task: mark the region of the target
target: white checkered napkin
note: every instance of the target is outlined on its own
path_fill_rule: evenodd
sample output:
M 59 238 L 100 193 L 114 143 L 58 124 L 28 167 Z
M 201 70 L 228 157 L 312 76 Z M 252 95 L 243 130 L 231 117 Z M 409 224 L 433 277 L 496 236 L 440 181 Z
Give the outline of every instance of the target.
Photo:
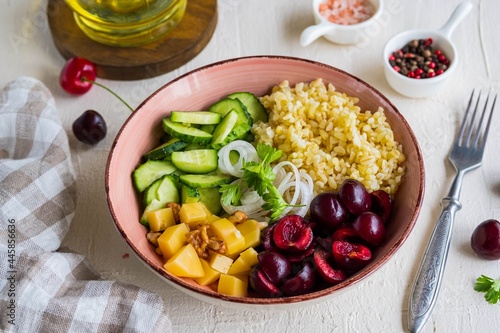
M 57 116 L 54 100 L 42 83 L 30 78 L 20 78 L 6 86 L 0 93 L 0 332 L 79 332 L 171 332 L 172 328 L 161 297 L 134 286 L 117 282 L 101 280 L 87 265 L 85 259 L 77 254 L 56 252 L 65 236 L 74 215 L 76 199 L 75 178 L 66 135 Z

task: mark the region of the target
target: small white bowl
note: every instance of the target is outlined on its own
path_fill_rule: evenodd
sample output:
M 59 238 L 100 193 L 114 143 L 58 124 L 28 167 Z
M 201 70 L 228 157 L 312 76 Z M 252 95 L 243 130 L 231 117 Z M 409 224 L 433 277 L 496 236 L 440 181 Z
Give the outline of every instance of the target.
M 365 40 L 363 37 L 373 24 L 375 24 L 383 9 L 383 0 L 368 0 L 375 6 L 375 14 L 368 19 L 358 24 L 347 25 L 337 24 L 331 22 L 320 14 L 319 9 L 321 3 L 326 1 L 324 0 L 312 0 L 312 10 L 316 24 L 308 27 L 301 33 L 300 40 L 301 46 L 306 46 L 310 44 L 320 37 L 323 37 L 334 43 L 341 44 L 355 44 Z
M 383 53 L 383 60 L 385 77 L 391 87 L 399 93 L 405 96 L 413 98 L 420 98 L 429 96 L 438 92 L 449 78 L 451 77 L 458 65 L 459 59 L 458 53 L 451 39 L 452 32 L 461 20 L 469 13 L 472 8 L 472 4 L 468 1 L 464 1 L 456 7 L 454 11 L 444 26 L 437 30 L 425 30 L 419 29 L 406 31 L 398 34 L 390 39 L 385 46 Z M 450 65 L 446 71 L 442 74 L 431 78 L 420 79 L 410 78 L 403 75 L 394 70 L 389 62 L 389 56 L 394 52 L 403 48 L 409 41 L 432 38 L 434 47 L 441 50 L 447 57 L 450 61 Z

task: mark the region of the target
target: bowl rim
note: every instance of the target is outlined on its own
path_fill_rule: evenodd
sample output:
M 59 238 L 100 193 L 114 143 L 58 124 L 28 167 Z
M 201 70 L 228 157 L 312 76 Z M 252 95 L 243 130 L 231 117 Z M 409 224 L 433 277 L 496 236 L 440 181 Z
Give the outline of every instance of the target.
M 176 287 L 182 287 L 188 290 L 188 294 L 201 294 L 205 297 L 211 298 L 219 302 L 224 301 L 235 304 L 244 304 L 248 306 L 258 305 L 263 306 L 275 305 L 276 306 L 295 303 L 308 303 L 315 300 L 324 299 L 345 287 L 357 284 L 376 271 L 388 261 L 407 239 L 415 225 L 423 203 L 425 188 L 425 172 L 422 152 L 418 141 L 413 131 L 404 117 L 390 100 L 378 90 L 363 80 L 343 70 L 327 64 L 312 60 L 292 56 L 274 55 L 252 55 L 226 59 L 208 64 L 189 71 L 167 82 L 147 97 L 129 116 L 119 130 L 110 148 L 105 169 L 105 190 L 108 209 L 115 226 L 129 247 L 145 266 L 157 273 L 162 278 Z M 143 256 L 127 235 L 116 218 L 114 206 L 110 199 L 109 175 L 112 164 L 116 146 L 132 118 L 136 117 L 140 110 L 163 89 L 193 74 L 215 67 L 236 62 L 244 62 L 253 59 L 263 60 L 268 59 L 274 61 L 284 60 L 301 63 L 305 63 L 341 73 L 356 81 L 385 101 L 393 110 L 408 132 L 416 149 L 416 157 L 418 161 L 420 186 L 416 200 L 417 204 L 413 213 L 409 218 L 411 222 L 402 232 L 396 243 L 388 249 L 386 253 L 376 261 L 337 285 L 302 295 L 273 298 L 253 297 L 240 297 L 224 295 L 211 290 L 206 290 L 188 283 L 184 279 L 172 276 L 162 269 L 157 269 L 147 257 Z

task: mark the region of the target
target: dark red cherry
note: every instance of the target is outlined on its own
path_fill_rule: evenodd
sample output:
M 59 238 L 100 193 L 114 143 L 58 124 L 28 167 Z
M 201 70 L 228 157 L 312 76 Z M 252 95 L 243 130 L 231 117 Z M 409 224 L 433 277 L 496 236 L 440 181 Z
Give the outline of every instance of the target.
M 381 218 L 384 223 L 386 223 L 390 216 L 392 205 L 392 200 L 389 194 L 383 190 L 378 190 L 370 193 L 371 201 L 371 211 L 377 214 Z
M 107 133 L 107 128 L 106 123 L 103 117 L 97 112 L 93 110 L 87 110 L 79 117 L 73 122 L 72 129 L 75 136 L 78 140 L 82 142 L 87 144 L 94 145 L 104 139 Z
M 377 214 L 370 212 L 364 212 L 355 219 L 353 223 L 353 228 L 362 239 L 371 244 L 377 246 L 381 245 L 385 239 L 385 235 L 386 233 L 384 224 L 381 219 Z
M 305 294 L 311 291 L 315 285 L 316 281 L 316 276 L 313 268 L 311 264 L 306 262 L 303 265 L 302 269 L 294 276 L 285 281 L 285 282 L 280 288 L 285 295 L 289 296 L 293 296 Z
M 348 220 L 349 214 L 347 210 L 339 198 L 338 194 L 334 192 L 322 192 L 313 198 L 310 204 L 310 216 L 313 221 L 324 227 L 331 229 L 335 228 Z
M 271 224 L 266 227 L 261 231 L 260 238 L 260 243 L 264 250 L 269 251 L 274 251 L 279 252 L 279 248 L 274 244 L 273 235 L 274 228 L 276 224 Z
M 265 273 L 264 273 L 259 265 L 254 265 L 250 271 L 249 282 L 251 287 L 259 296 L 269 298 L 276 297 L 280 297 L 282 294 L 281 290 L 276 287 L 269 279 Z
M 496 260 L 500 259 L 500 221 L 493 219 L 489 219 L 479 224 L 475 229 L 471 237 L 471 247 L 478 257 L 489 260 Z
M 371 200 L 370 195 L 363 184 L 357 180 L 351 179 L 347 179 L 341 186 L 339 192 L 339 196 L 342 202 L 349 212 L 355 216 L 357 216 L 363 212 L 370 210 L 371 206 Z
M 290 262 L 286 259 L 284 255 L 274 251 L 263 251 L 258 254 L 257 258 L 262 271 L 266 274 L 269 279 L 275 286 L 279 286 L 288 276 L 291 272 L 291 266 Z
M 350 241 L 355 240 L 359 240 L 359 236 L 352 226 L 353 225 L 347 225 L 349 226 L 344 226 L 339 228 L 332 233 L 331 239 L 332 241 L 341 240 L 348 240 Z

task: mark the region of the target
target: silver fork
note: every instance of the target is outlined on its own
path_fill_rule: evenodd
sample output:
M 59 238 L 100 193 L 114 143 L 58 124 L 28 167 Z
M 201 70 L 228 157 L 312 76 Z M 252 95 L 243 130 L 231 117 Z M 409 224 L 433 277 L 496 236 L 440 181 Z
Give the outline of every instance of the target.
M 441 201 L 442 213 L 437 221 L 418 270 L 410 298 L 408 324 L 410 332 L 419 332 L 429 317 L 436 301 L 439 291 L 448 254 L 455 214 L 462 206 L 459 200 L 462 181 L 464 174 L 480 166 L 496 100 L 496 94 L 488 109 L 489 93 L 481 111 L 479 106 L 481 94 L 474 98 L 475 90 L 470 97 L 465 115 L 458 134 L 449 154 L 449 159 L 454 166 L 457 172 L 448 195 Z

